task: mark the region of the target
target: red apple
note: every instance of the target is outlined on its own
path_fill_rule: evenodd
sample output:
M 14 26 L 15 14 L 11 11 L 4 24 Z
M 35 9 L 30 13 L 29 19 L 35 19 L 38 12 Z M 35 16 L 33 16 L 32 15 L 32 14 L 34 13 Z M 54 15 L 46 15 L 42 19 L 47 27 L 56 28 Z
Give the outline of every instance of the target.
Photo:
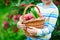
M 29 16 L 29 19 L 32 19 L 33 18 L 32 14 L 27 15 Z
M 6 21 L 5 20 L 3 24 L 5 25 L 7 25 L 10 24 Z
M 17 15 L 15 15 L 13 17 L 15 23 L 17 20 Z
M 29 20 L 28 16 L 25 16 L 25 20 Z
M 18 19 L 14 19 L 14 22 L 18 21 L 16 20 Z
M 54 3 L 58 6 L 60 3 L 57 1 Z
M 4 28 L 8 29 L 10 27 L 7 25 L 5 25 Z
M 3 25 L 4 23 L 4 28 L 7 28 L 5 29 L 9 28 L 8 24 L 10 24 L 6 21 L 4 21 Z
M 9 16 L 7 17 L 11 19 L 13 16 L 14 15 L 7 15 Z
M 4 1 L 6 5 L 6 6 L 10 3 L 9 0 L 4 0 Z
M 28 6 L 25 4 L 21 4 L 21 6 Z
M 17 15 L 14 15 L 13 18 L 16 19 L 17 19 Z
M 18 28 L 15 28 L 14 31 L 15 33 L 18 32 Z
M 18 20 L 21 15 L 19 14 L 18 14 L 17 17 Z
M 28 13 L 30 14 L 26 14 L 25 17 L 26 20 L 29 20 L 33 18 L 32 14 Z

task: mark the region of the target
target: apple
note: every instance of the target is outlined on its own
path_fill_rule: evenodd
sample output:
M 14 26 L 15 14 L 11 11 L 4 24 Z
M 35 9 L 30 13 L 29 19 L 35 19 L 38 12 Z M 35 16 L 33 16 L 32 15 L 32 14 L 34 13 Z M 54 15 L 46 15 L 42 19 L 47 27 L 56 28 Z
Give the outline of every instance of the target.
M 15 15 L 14 14 L 13 19 L 17 19 L 17 15 Z
M 60 3 L 57 1 L 54 3 L 58 6 Z
M 32 14 L 28 13 L 30 14 L 26 14 L 25 17 L 26 20 L 29 20 L 33 18 Z
M 7 25 L 10 24 L 6 21 L 5 20 L 3 24 L 5 25 Z
M 14 15 L 7 15 L 9 16 L 7 17 L 11 19 L 13 16 Z
M 14 31 L 15 33 L 18 32 L 18 28 L 15 28 Z
M 28 16 L 25 16 L 25 20 L 29 20 Z
M 28 6 L 25 4 L 21 4 L 21 6 Z
M 8 29 L 10 27 L 7 25 L 6 24 L 4 28 Z
M 3 25 L 4 23 L 4 28 L 7 28 L 5 29 L 9 28 L 8 24 L 10 24 L 6 21 L 4 21 Z
M 32 19 L 33 18 L 32 14 L 27 15 L 29 16 L 29 19 Z
M 19 13 L 17 16 L 17 19 L 19 19 L 21 15 Z

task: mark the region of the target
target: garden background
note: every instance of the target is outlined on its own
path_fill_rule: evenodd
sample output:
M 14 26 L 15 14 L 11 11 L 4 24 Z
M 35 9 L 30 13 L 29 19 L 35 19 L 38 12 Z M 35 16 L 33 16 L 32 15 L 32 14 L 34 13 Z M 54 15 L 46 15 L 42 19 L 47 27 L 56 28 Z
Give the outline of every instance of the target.
M 22 15 L 24 9 L 27 5 L 33 3 L 31 4 L 36 4 L 41 2 L 41 0 L 0 0 L 0 40 L 25 40 L 26 39 L 26 35 L 25 37 L 24 33 L 22 29 L 18 29 L 16 24 L 17 24 L 18 21 L 20 16 Z M 52 36 L 51 40 L 60 40 L 60 19 L 59 21 L 60 17 L 60 0 L 54 0 L 54 2 L 58 8 L 59 10 L 59 15 L 56 25 L 56 27 L 53 33 L 52 32 Z M 29 11 L 28 9 L 27 12 Z

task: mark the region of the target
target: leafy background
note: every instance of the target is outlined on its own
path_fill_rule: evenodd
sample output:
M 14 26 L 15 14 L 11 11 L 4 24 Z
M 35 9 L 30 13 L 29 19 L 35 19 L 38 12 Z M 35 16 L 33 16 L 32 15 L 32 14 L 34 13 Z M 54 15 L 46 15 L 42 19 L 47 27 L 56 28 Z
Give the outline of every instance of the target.
M 0 0 L 0 40 L 25 40 L 26 39 L 26 35 L 25 37 L 24 33 L 22 29 L 18 29 L 16 23 L 17 23 L 20 16 L 22 15 L 24 9 L 27 5 L 33 3 L 31 4 L 36 4 L 42 2 L 39 0 Z M 60 40 L 60 20 L 59 22 L 60 16 L 60 0 L 54 0 L 54 2 L 58 8 L 59 10 L 59 15 L 56 25 L 56 27 L 53 33 L 52 34 L 51 40 Z M 18 18 L 16 17 L 17 15 L 18 17 Z M 10 17 L 13 16 L 12 18 Z M 27 11 L 28 13 L 28 10 Z

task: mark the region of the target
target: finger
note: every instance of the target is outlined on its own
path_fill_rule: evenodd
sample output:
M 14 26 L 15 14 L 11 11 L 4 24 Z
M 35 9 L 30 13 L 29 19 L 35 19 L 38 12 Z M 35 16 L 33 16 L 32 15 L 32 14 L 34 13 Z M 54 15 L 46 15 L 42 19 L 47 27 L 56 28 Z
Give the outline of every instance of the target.
M 18 28 L 20 28 L 20 22 L 18 22 L 17 25 Z
M 35 27 L 28 27 L 31 29 L 35 29 Z
M 33 36 L 33 34 L 28 34 L 31 36 Z
M 29 32 L 28 30 L 29 35 L 33 36 L 35 34 L 33 32 Z
M 33 27 L 29 27 L 29 29 L 33 29 Z
M 19 19 L 20 22 L 23 22 L 22 15 Z
M 30 33 L 32 31 L 29 29 L 27 29 L 27 32 Z
M 26 30 L 30 33 L 33 33 L 33 30 L 29 29 Z

